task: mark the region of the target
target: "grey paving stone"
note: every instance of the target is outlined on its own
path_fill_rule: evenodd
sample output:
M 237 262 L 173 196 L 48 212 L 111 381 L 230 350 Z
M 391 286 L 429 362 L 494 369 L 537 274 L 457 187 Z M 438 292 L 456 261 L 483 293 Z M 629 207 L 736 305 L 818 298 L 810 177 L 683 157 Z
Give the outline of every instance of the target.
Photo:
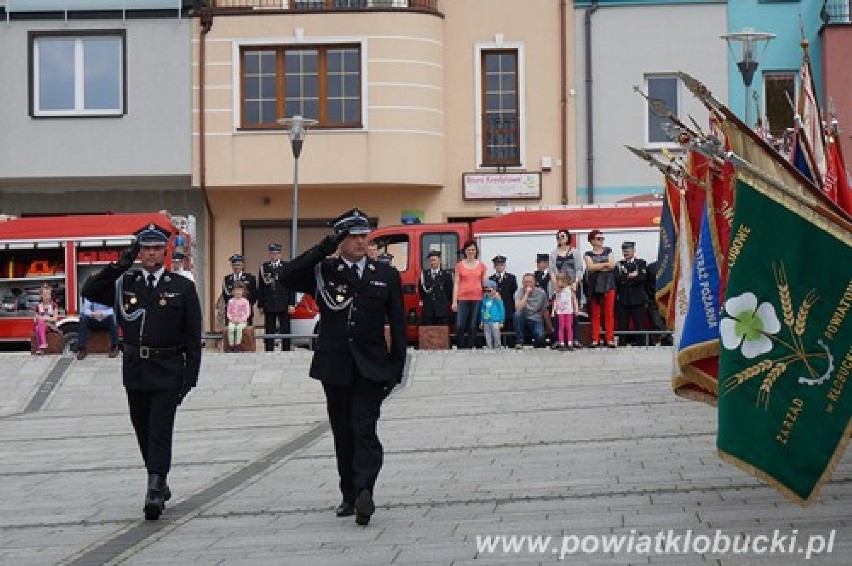
M 178 414 L 171 486 L 176 495 L 159 524 L 148 524 L 140 518 L 145 478 L 127 415 L 117 360 L 94 356 L 72 363 L 41 410 L 19 415 L 50 370 L 51 361 L 27 355 L 0 355 L 0 389 L 0 563 L 52 564 L 81 556 L 113 558 L 121 552 L 125 564 L 545 564 L 794 564 L 797 557 L 670 555 L 602 552 L 567 556 L 563 562 L 552 554 L 477 554 L 476 534 L 537 535 L 607 535 L 668 530 L 757 534 L 799 528 L 800 537 L 837 530 L 834 553 L 812 558 L 812 564 L 842 564 L 852 553 L 852 463 L 846 455 L 815 505 L 804 511 L 715 456 L 715 409 L 674 397 L 669 388 L 670 349 L 634 349 L 574 352 L 567 368 L 564 355 L 548 351 L 411 352 L 409 386 L 393 395 L 384 406 L 379 431 L 387 453 L 376 490 L 377 512 L 367 529 L 332 514 L 339 497 L 332 441 L 328 432 L 278 460 L 267 461 L 268 455 L 327 420 L 321 386 L 307 377 L 310 353 L 205 354 L 199 388 L 188 397 Z M 265 463 L 257 474 L 225 492 L 210 491 L 217 482 L 257 462 Z M 132 548 L 113 547 L 122 531 L 140 535 Z M 206 504 L 191 506 L 195 496 L 211 494 Z

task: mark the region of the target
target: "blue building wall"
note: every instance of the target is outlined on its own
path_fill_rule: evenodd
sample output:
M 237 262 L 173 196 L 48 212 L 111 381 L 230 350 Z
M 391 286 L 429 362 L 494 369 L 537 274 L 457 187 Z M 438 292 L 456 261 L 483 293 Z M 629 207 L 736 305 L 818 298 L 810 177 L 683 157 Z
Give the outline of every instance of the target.
M 810 43 L 809 53 L 818 97 L 822 104 L 822 72 L 821 49 L 819 42 L 819 31 L 822 25 L 820 17 L 821 1 L 813 0 L 736 0 L 728 3 L 728 33 L 738 32 L 748 27 L 760 32 L 776 33 L 776 38 L 770 41 L 764 50 L 763 44 L 758 45 L 757 51 L 759 65 L 751 87 L 763 96 L 763 73 L 776 71 L 797 71 L 801 68 L 802 56 L 801 41 L 803 28 L 805 37 Z M 744 87 L 740 72 L 736 65 L 741 56 L 740 46 L 736 44 L 734 53 L 729 52 L 729 67 L 728 96 L 729 106 L 739 116 L 744 116 Z M 751 115 L 755 114 L 752 100 Z

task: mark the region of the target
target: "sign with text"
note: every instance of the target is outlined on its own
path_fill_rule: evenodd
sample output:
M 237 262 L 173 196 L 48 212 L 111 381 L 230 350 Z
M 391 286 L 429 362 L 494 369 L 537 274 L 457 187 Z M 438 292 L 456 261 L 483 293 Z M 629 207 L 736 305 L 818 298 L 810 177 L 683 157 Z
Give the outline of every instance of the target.
M 541 199 L 541 173 L 491 173 L 487 174 L 471 173 L 463 173 L 463 199 L 468 200 L 524 199 Z

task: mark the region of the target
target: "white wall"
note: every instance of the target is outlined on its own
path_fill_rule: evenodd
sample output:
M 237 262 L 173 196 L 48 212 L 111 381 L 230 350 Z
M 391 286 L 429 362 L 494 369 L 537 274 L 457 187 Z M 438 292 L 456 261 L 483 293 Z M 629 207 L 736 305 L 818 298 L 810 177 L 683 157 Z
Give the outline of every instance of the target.
M 727 46 L 720 36 L 726 32 L 726 5 L 717 3 L 674 6 L 630 6 L 602 7 L 591 16 L 594 132 L 595 185 L 600 191 L 593 202 L 609 202 L 638 193 L 641 187 L 662 186 L 661 175 L 624 149 L 625 144 L 642 148 L 645 138 L 645 101 L 632 90 L 635 84 L 644 90 L 644 76 L 648 73 L 688 72 L 706 84 L 718 99 L 725 101 L 727 89 Z M 577 124 L 577 184 L 581 189 L 587 186 L 586 166 L 585 67 L 584 42 L 584 9 L 575 10 L 575 56 L 576 82 L 568 87 L 576 92 Z M 703 107 L 685 88 L 681 87 L 679 117 L 685 121 L 690 113 L 704 128 L 707 123 L 707 114 Z
M 20 20 L 2 24 L 0 31 L 0 138 L 0 176 L 8 178 L 158 175 L 188 175 L 191 169 L 191 148 L 190 125 L 191 109 L 189 20 L 175 18 L 131 20 L 44 21 Z M 28 114 L 28 31 L 70 30 L 125 29 L 127 36 L 127 114 L 117 118 L 31 118 Z

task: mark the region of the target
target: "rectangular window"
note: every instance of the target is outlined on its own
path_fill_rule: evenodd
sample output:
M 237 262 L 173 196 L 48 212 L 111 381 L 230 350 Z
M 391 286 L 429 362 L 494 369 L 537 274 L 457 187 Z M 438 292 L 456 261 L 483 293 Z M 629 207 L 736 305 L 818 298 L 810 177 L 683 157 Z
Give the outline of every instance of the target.
M 520 126 L 519 115 L 520 109 L 518 81 L 519 77 L 518 60 L 518 50 L 482 50 L 481 72 L 483 120 L 483 166 L 520 166 Z
M 428 268 L 428 252 L 437 251 L 441 253 L 441 268 L 453 271 L 458 260 L 458 252 L 460 245 L 458 234 L 450 232 L 446 233 L 439 233 L 436 232 L 423 234 L 421 241 L 421 265 L 423 269 Z
M 123 115 L 125 111 L 125 31 L 96 31 L 83 35 L 78 32 L 30 32 L 30 116 L 102 116 Z
M 673 115 L 679 115 L 679 82 L 677 77 L 672 75 L 648 75 L 645 77 L 646 89 L 649 98 L 660 100 Z M 646 106 L 647 120 L 646 124 L 647 130 L 646 145 L 660 147 L 674 144 L 663 127 L 670 121 L 652 112 L 650 104 Z
M 246 128 L 281 128 L 276 120 L 297 115 L 318 120 L 318 127 L 352 128 L 361 127 L 361 46 L 300 46 L 242 48 L 241 65 L 242 98 L 241 127 Z
M 766 123 L 764 126 L 773 137 L 781 137 L 787 129 L 794 127 L 794 112 L 793 108 L 796 98 L 796 80 L 797 74 L 794 70 L 787 72 L 770 72 L 764 74 L 765 110 Z

